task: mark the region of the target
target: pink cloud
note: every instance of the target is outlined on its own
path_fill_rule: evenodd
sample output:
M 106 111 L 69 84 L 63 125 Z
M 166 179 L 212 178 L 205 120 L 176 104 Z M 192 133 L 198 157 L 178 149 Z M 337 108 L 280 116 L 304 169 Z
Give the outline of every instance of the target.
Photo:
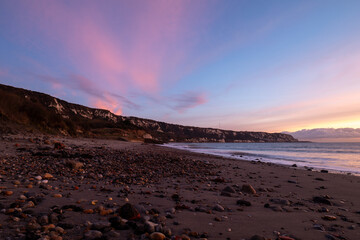
M 175 67 L 184 58 L 186 49 L 176 49 L 177 45 L 192 34 L 188 29 L 190 22 L 188 16 L 193 4 L 186 1 L 177 1 L 173 2 L 167 1 L 153 1 L 129 4 L 137 8 L 136 15 L 130 15 L 125 18 L 129 23 L 120 27 L 115 23 L 110 23 L 106 16 L 98 11 L 99 6 L 96 2 L 92 2 L 79 8 L 72 8 L 63 2 L 38 1 L 37 4 L 23 4 L 21 13 L 25 31 L 33 31 L 46 37 L 46 44 L 55 49 L 61 49 L 63 57 L 70 61 L 80 74 L 90 76 L 103 84 L 108 89 L 116 90 L 124 93 L 132 87 L 151 94 L 157 94 L 163 85 L 164 75 L 168 70 Z M 117 3 L 114 7 L 121 9 L 123 4 Z M 172 52 L 172 61 L 168 61 L 169 52 Z M 124 36 L 129 38 L 125 43 Z
M 109 95 L 105 95 L 104 98 L 99 99 L 99 98 L 94 99 L 92 105 L 96 107 L 97 108 L 109 110 L 111 112 L 117 115 L 121 115 L 122 113 L 122 109 L 118 101 Z

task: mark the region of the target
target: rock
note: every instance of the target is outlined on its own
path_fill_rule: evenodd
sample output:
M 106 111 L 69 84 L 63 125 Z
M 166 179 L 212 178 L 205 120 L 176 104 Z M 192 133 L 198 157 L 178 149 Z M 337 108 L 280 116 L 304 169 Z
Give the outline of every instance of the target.
M 55 226 L 55 231 L 61 234 L 64 234 L 65 232 L 66 231 L 62 228 L 58 226 L 56 228 Z
M 279 236 L 278 239 L 281 240 L 294 240 L 296 239 L 286 236 Z
M 47 232 L 51 229 L 55 229 L 55 225 L 53 224 L 50 224 L 42 226 L 42 231 Z
M 94 210 L 92 209 L 85 209 L 84 208 L 83 213 L 88 214 L 93 214 L 94 212 Z
M 185 234 L 182 234 L 181 237 L 182 240 L 191 240 L 191 238 Z
M 222 192 L 235 193 L 236 193 L 235 189 L 230 186 L 226 186 L 222 191 Z
M 219 204 L 216 204 L 213 209 L 217 211 L 222 212 L 225 210 L 224 207 Z
M 267 240 L 263 237 L 258 235 L 255 235 L 251 237 L 250 240 Z
M 155 232 L 155 228 L 158 224 L 148 221 L 146 221 L 144 225 L 145 227 L 145 231 L 149 233 L 151 233 Z
M 41 176 L 37 176 L 36 175 L 35 180 L 40 181 L 42 180 L 42 177 Z
M 67 160 L 65 163 L 66 166 L 74 170 L 76 170 L 81 169 L 84 165 L 84 164 L 78 161 L 72 160 Z
M 129 226 L 127 224 L 127 220 L 123 219 L 120 217 L 112 217 L 109 219 L 109 223 L 110 222 L 112 227 L 118 230 L 125 230 L 129 228 Z
M 326 215 L 321 218 L 328 221 L 335 221 L 337 219 L 336 216 L 328 215 Z
M 322 231 L 325 231 L 325 229 L 322 225 L 318 224 L 314 224 L 313 227 L 314 229 Z
M 244 206 L 251 206 L 251 202 L 244 200 L 238 200 L 237 203 L 237 205 Z
M 54 224 L 58 223 L 59 219 L 57 215 L 55 213 L 51 213 L 53 214 L 50 214 L 49 219 L 50 222 Z
M 5 191 L 2 193 L 6 196 L 10 196 L 13 195 L 13 191 Z
M 128 203 L 124 204 L 119 210 L 120 216 L 123 218 L 130 220 L 139 219 L 141 217 L 139 212 L 138 211 L 132 204 Z
M 109 240 L 111 239 L 115 239 L 113 240 L 118 239 L 122 238 L 121 237 L 121 234 L 120 233 L 113 230 L 110 231 L 105 234 L 104 235 L 105 239 Z
M 322 170 L 319 172 L 324 173 L 328 173 L 328 170 Z
M 151 240 L 163 240 L 167 237 L 162 233 L 158 232 L 155 232 L 151 234 L 150 237 Z
M 270 199 L 271 202 L 275 204 L 286 205 L 290 206 L 289 205 L 291 204 L 289 200 L 283 199 Z
M 252 194 L 256 194 L 256 190 L 249 184 L 244 184 L 242 187 L 241 191 L 247 193 Z
M 28 208 L 32 208 L 36 206 L 35 205 L 34 202 L 30 201 L 23 206 L 24 209 Z
M 43 177 L 45 179 L 52 179 L 53 177 L 54 176 L 49 173 L 45 173 Z
M 95 230 L 91 230 L 87 232 L 84 235 L 84 239 L 87 240 L 96 240 L 101 239 L 103 234 L 99 231 Z
M 42 215 L 38 220 L 39 224 L 44 225 L 48 224 L 49 223 L 49 219 L 47 215 Z
M 62 198 L 62 194 L 53 194 L 52 196 L 55 198 Z
M 18 180 L 14 180 L 13 183 L 15 185 L 20 185 L 22 183 Z
M 229 192 L 221 192 L 221 196 L 232 197 L 232 194 Z
M 94 230 L 102 230 L 106 228 L 109 228 L 111 225 L 111 223 L 107 221 L 98 221 L 100 222 L 96 222 L 91 225 L 91 229 Z
M 327 199 L 327 198 L 319 196 L 315 196 L 314 198 L 313 196 L 313 202 L 322 204 L 331 205 L 333 204 Z
M 170 228 L 169 227 L 165 227 L 163 228 L 163 232 L 166 236 L 170 237 L 172 234 L 172 232 Z

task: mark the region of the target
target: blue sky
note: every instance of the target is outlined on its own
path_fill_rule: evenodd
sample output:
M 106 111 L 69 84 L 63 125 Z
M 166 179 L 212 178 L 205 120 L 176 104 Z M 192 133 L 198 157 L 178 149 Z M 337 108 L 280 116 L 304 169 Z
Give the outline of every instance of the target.
M 108 109 L 118 114 L 136 116 L 174 123 L 236 130 L 293 131 L 305 128 L 326 127 L 360 127 L 360 26 L 360 1 L 153 1 L 108 1 L 104 4 L 97 1 L 38 1 L 31 2 L 3 0 L 0 4 L 0 83 L 47 93 L 68 101 L 89 106 Z

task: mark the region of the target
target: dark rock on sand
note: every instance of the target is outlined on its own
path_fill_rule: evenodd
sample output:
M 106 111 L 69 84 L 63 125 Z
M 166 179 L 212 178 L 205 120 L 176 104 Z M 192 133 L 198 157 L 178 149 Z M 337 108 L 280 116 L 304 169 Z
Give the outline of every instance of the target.
M 100 231 L 95 230 L 91 230 L 87 232 L 85 232 L 84 237 L 85 240 L 97 240 L 101 239 L 103 235 Z
M 315 196 L 314 198 L 313 196 L 313 202 L 321 204 L 332 205 L 332 204 L 327 198 L 319 196 Z
M 136 208 L 131 204 L 129 203 L 127 203 L 121 207 L 118 211 L 119 211 L 121 217 L 130 220 L 138 219 L 140 218 L 140 214 Z
M 226 186 L 222 191 L 223 194 L 223 192 L 232 193 L 236 193 L 235 189 L 230 186 Z
M 129 229 L 129 226 L 125 223 L 128 222 L 120 217 L 112 217 L 109 219 L 109 223 L 110 222 L 112 227 L 118 230 L 124 230 Z
M 251 206 L 251 202 L 244 200 L 238 200 L 237 203 L 237 205 L 244 206 Z
M 252 194 L 256 194 L 256 190 L 249 184 L 244 184 L 242 187 L 241 191 L 247 193 Z
M 270 199 L 270 203 L 271 202 L 275 204 L 286 205 L 290 205 L 290 201 L 285 199 Z
M 265 238 L 261 236 L 257 235 L 255 235 L 251 237 L 250 240 L 265 240 Z

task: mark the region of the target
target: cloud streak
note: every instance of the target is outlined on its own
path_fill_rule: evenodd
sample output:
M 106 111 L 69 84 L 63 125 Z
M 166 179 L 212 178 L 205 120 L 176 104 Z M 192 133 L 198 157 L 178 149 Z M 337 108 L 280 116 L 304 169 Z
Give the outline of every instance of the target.
M 67 78 L 63 79 L 56 78 L 51 76 L 41 75 L 34 75 L 34 77 L 51 84 L 53 86 L 58 86 L 61 88 L 65 87 L 80 91 L 90 96 L 90 104 L 95 107 L 100 108 L 107 109 L 115 113 L 120 114 L 122 113 L 122 106 L 139 110 L 141 107 L 137 104 L 122 96 L 116 93 L 105 91 L 98 87 L 94 82 L 87 78 L 83 76 L 75 75 L 71 75 Z
M 187 92 L 180 95 L 173 97 L 172 100 L 173 101 L 172 108 L 180 113 L 183 113 L 189 109 L 194 108 L 207 102 L 207 99 L 204 93 Z
M 338 138 L 360 138 L 360 128 L 337 128 L 339 129 L 331 128 L 318 128 L 314 129 L 303 129 L 299 131 L 293 132 L 288 132 L 286 133 L 290 134 L 295 137 L 295 138 L 308 140 L 313 139 L 322 139 L 331 138 L 329 139 Z

